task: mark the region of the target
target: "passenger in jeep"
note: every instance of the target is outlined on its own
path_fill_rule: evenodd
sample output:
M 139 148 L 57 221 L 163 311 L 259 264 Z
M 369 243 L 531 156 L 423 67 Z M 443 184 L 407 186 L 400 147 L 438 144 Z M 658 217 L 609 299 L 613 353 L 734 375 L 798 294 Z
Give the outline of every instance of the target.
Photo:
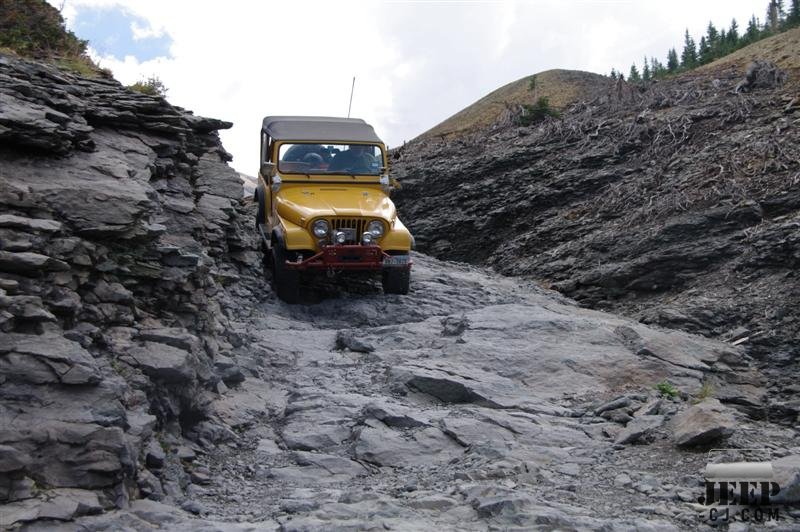
M 332 161 L 328 169 L 329 171 L 344 170 L 359 173 L 370 173 L 374 170 L 375 157 L 369 153 L 373 150 L 372 146 L 356 144 L 351 144 L 348 149 L 337 154 Z

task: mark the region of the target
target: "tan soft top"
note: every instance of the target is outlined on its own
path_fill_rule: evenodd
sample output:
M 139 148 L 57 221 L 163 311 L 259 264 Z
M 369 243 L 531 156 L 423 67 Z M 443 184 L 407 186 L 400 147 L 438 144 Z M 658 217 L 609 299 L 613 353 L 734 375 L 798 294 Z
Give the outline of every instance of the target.
M 377 136 L 372 126 L 361 119 L 349 118 L 300 116 L 271 116 L 263 119 L 262 130 L 275 140 L 306 141 L 355 142 L 365 142 L 382 143 L 381 139 Z

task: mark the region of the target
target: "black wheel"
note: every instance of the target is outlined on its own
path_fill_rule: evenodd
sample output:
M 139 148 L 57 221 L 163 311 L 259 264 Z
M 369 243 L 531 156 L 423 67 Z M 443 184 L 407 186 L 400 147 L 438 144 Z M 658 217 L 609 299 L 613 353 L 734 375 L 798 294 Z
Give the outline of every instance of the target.
M 410 268 L 385 268 L 382 272 L 382 283 L 384 294 L 399 294 L 404 295 L 408 294 L 410 283 Z
M 287 268 L 285 263 L 286 259 L 286 251 L 281 245 L 276 243 L 272 247 L 271 258 L 272 256 L 272 287 L 277 296 L 282 300 L 290 304 L 294 304 L 300 302 L 300 283 L 299 272 Z
M 272 253 L 269 247 L 262 240 L 261 244 L 262 262 L 263 272 L 267 281 L 271 282 L 272 278 L 272 267 L 273 269 Z
M 259 225 L 265 224 L 265 217 L 264 206 L 259 196 L 258 192 L 256 192 L 255 197 L 257 208 L 255 219 L 255 228 L 258 233 Z

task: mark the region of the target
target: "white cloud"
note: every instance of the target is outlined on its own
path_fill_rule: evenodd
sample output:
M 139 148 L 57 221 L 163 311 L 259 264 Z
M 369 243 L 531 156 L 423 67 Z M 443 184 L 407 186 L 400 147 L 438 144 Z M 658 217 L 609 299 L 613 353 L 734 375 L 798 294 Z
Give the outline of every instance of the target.
M 146 26 L 148 27 L 141 26 L 135 21 L 131 23 L 131 30 L 134 40 L 141 40 L 151 38 L 155 38 L 162 37 L 165 33 L 164 28 L 155 28 L 152 26 Z
M 513 2 L 485 1 L 318 1 L 252 2 L 248 1 L 72 0 L 63 11 L 69 21 L 82 6 L 119 5 L 148 21 L 149 27 L 134 30 L 141 36 L 153 31 L 172 37 L 171 57 L 139 63 L 135 58 L 100 57 L 101 65 L 109 68 L 125 84 L 156 74 L 169 89 L 169 101 L 198 113 L 235 122 L 234 129 L 221 133 L 226 147 L 235 157 L 233 164 L 241 172 L 253 174 L 257 166 L 258 134 L 262 117 L 271 114 L 316 114 L 345 116 L 353 76 L 357 76 L 352 114 L 366 119 L 391 146 L 416 136 L 502 84 L 548 68 L 571 68 L 606 73 L 613 67 L 627 71 L 632 61 L 641 62 L 642 55 L 664 57 L 669 46 L 680 46 L 685 27 L 698 36 L 711 18 L 719 26 L 727 26 L 734 15 L 742 26 L 753 12 L 760 16 L 763 1 L 573 1 L 533 0 Z

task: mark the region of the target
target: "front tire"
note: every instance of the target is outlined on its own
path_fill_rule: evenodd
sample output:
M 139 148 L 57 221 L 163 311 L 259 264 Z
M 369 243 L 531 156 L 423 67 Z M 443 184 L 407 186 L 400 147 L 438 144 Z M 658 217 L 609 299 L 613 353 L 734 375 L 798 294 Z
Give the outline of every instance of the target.
M 410 285 L 410 268 L 387 268 L 382 271 L 382 283 L 384 294 L 397 294 L 404 295 L 408 294 Z
M 259 231 L 259 226 L 266 224 L 264 205 L 257 190 L 254 198 L 256 205 L 257 209 L 255 219 L 255 227 L 257 234 Z
M 297 304 L 300 300 L 300 277 L 298 271 L 287 268 L 286 263 L 286 251 L 278 242 L 272 246 L 272 287 L 278 298 L 289 304 Z

